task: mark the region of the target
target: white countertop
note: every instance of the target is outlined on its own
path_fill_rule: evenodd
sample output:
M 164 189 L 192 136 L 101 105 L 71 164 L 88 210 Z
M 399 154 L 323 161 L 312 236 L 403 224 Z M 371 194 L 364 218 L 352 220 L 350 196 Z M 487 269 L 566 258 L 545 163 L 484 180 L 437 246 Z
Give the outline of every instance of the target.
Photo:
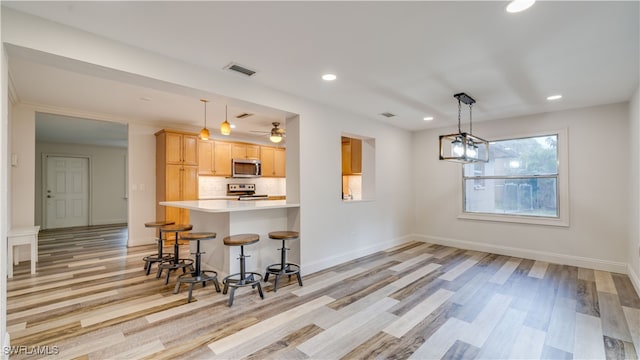
M 214 213 L 223 212 L 249 211 L 270 209 L 299 207 L 299 204 L 289 203 L 285 200 L 258 200 L 248 201 L 226 200 L 193 200 L 191 201 L 169 201 L 159 202 L 160 205 L 187 209 L 190 210 Z

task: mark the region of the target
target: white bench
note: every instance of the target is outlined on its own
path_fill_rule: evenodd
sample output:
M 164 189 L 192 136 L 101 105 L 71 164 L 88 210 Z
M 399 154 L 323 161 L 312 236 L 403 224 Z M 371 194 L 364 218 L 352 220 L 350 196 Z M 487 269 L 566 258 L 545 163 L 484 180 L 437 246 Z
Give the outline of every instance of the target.
M 7 260 L 8 266 L 8 278 L 13 278 L 13 266 L 19 264 L 18 258 L 14 256 L 14 246 L 21 245 L 30 245 L 31 274 L 36 274 L 36 263 L 38 260 L 38 235 L 40 226 L 29 226 L 25 227 L 14 228 L 9 231 L 7 237 L 8 256 Z

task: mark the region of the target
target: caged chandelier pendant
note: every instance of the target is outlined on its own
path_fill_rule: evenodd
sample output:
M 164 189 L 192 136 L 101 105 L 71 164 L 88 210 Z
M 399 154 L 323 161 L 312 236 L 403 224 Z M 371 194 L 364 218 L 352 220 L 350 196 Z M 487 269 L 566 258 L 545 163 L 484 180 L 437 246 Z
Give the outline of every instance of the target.
M 472 134 L 472 106 L 476 101 L 464 92 L 453 95 L 458 101 L 458 133 L 439 136 L 439 148 L 440 152 L 439 159 L 463 163 L 484 162 L 488 162 L 489 148 L 489 142 Z M 469 106 L 469 118 L 470 122 L 469 129 L 469 133 L 461 131 L 461 114 L 462 102 Z

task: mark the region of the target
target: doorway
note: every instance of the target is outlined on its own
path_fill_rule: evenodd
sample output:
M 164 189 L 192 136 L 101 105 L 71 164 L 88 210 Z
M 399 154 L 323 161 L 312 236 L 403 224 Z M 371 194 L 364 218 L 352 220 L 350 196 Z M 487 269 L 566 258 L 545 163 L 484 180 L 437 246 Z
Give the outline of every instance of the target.
M 90 159 L 86 157 L 74 157 L 43 154 L 44 159 L 43 163 L 46 168 L 43 172 L 45 176 L 43 195 L 44 211 L 43 216 L 46 229 L 85 226 L 89 226 L 89 173 Z

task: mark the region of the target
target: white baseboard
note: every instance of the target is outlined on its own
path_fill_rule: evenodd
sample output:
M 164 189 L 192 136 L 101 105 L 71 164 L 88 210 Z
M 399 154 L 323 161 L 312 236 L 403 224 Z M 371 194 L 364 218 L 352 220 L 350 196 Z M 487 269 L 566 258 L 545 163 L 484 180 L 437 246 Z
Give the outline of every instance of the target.
M 408 235 L 402 237 L 379 243 L 369 246 L 365 248 L 361 248 L 329 257 L 309 262 L 305 262 L 303 265 L 303 271 L 305 275 L 311 274 L 354 259 L 372 254 L 379 251 L 386 250 L 393 247 L 407 242 L 411 240 Z
M 95 220 L 95 218 L 92 222 L 92 225 L 107 225 L 122 224 L 126 224 L 128 220 L 126 218 L 124 219 L 109 219 Z
M 629 277 L 635 289 L 636 293 L 640 296 L 640 276 L 633 269 L 629 263 L 627 266 L 627 274 Z
M 541 261 L 587 268 L 625 274 L 628 274 L 628 265 L 623 262 L 617 262 L 591 258 L 533 250 L 501 246 L 435 236 L 413 234 L 410 238 L 420 241 L 455 247 L 464 249 L 480 251 Z

